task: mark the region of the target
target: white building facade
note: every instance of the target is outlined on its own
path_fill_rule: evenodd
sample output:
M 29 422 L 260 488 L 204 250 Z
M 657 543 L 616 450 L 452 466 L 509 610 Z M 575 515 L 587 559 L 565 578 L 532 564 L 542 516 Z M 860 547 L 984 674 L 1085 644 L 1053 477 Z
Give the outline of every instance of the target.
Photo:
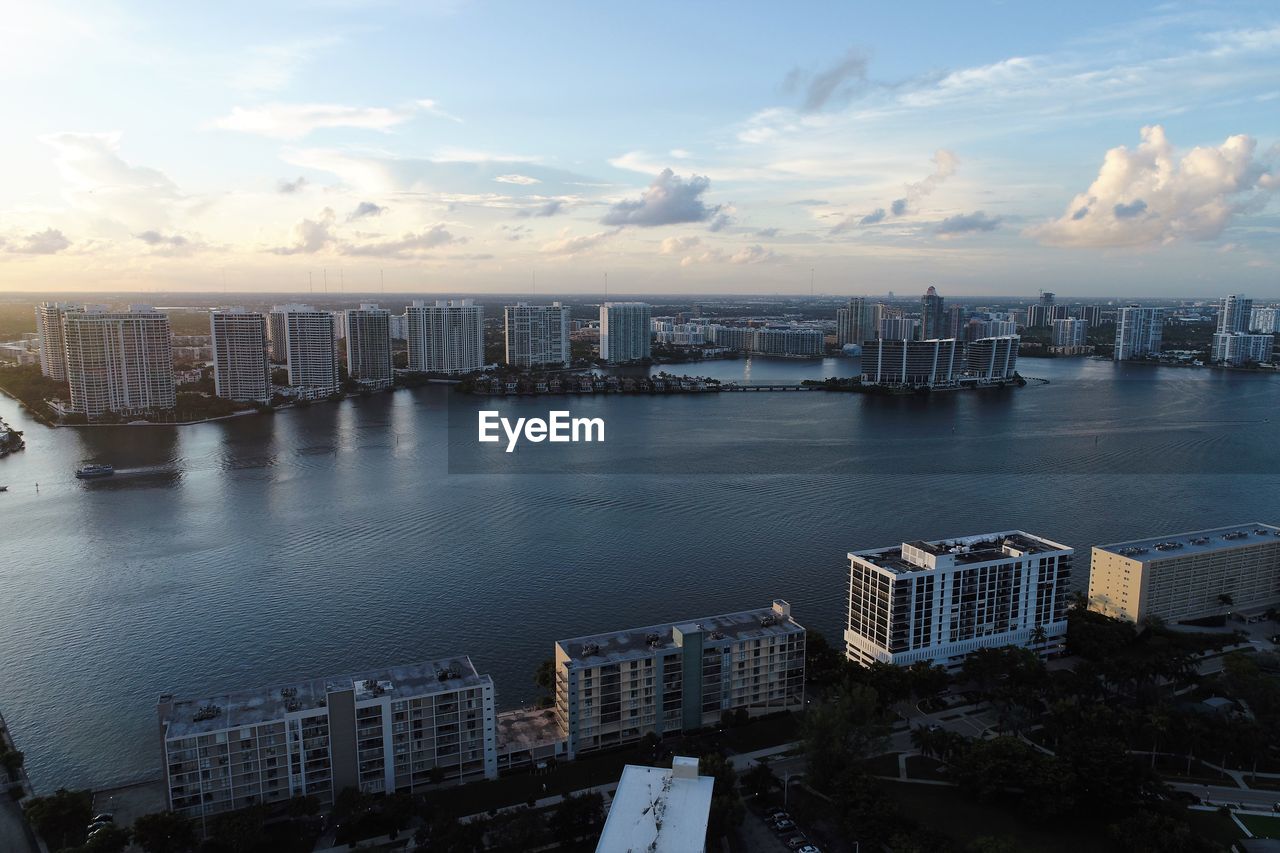
M 349 377 L 367 388 L 377 389 L 390 387 L 393 381 L 391 338 L 391 313 L 377 305 L 367 303 L 345 312 L 346 344 L 346 353 Z
M 281 316 L 284 340 L 283 348 L 288 372 L 288 382 L 293 394 L 303 399 L 320 399 L 340 391 L 341 381 L 337 351 L 335 317 L 330 313 L 301 303 L 274 307 L 271 314 Z
M 1159 355 L 1162 341 L 1164 309 L 1151 307 L 1129 306 L 1119 309 L 1117 316 L 1113 360 L 1120 361 Z
M 408 367 L 409 371 L 454 374 L 471 373 L 484 367 L 483 308 L 469 299 L 431 302 L 416 300 L 404 311 L 408 350 Z
M 896 665 L 910 665 L 921 661 L 949 667 L 961 666 L 966 655 L 981 648 L 1017 645 L 1045 649 L 1059 645 L 1066 632 L 1066 617 L 1073 548 L 1020 531 L 1007 531 L 955 539 L 904 543 L 900 546 L 848 553 L 850 564 L 847 626 L 845 631 L 846 655 L 852 661 L 865 665 L 879 661 Z
M 1211 358 L 1215 362 L 1232 366 L 1242 366 L 1248 364 L 1265 364 L 1273 361 L 1274 334 L 1215 333 L 1213 337 Z
M 272 396 L 271 367 L 267 351 L 267 319 L 260 314 L 247 312 L 242 308 L 228 308 L 210 312 L 210 332 L 216 396 L 242 402 L 268 403 Z
M 883 337 L 882 339 L 864 344 L 862 358 L 862 382 L 875 385 L 917 387 L 945 386 L 954 383 L 961 369 L 962 363 L 956 341 L 952 339 L 918 341 Z
M 147 306 L 130 306 L 128 311 L 112 312 L 100 307 L 65 313 L 63 321 L 67 376 L 72 410 L 93 419 L 108 413 L 131 415 L 175 408 L 176 388 L 173 363 L 171 326 L 168 316 Z
M 61 382 L 67 380 L 66 355 L 63 321 L 66 312 L 81 310 L 83 306 L 75 303 L 53 302 L 43 302 L 36 306 L 35 311 L 37 327 L 39 358 L 42 375 Z
M 651 358 L 651 309 L 648 304 L 639 302 L 607 302 L 600 306 L 600 358 L 608 363 L 624 363 Z
M 572 364 L 569 333 L 569 308 L 558 302 L 543 306 L 520 303 L 504 307 L 505 362 L 512 367 L 528 369 L 543 367 L 567 368 Z

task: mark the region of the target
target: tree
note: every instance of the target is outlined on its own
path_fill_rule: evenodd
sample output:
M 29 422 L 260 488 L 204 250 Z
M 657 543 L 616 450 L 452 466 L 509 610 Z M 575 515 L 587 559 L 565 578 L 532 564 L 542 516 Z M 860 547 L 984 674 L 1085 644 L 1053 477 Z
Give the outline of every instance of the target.
M 1154 813 L 1145 809 L 1137 811 L 1108 828 L 1108 832 L 1121 848 L 1131 853 L 1209 853 L 1218 849 L 1216 845 L 1195 835 L 1187 824 L 1172 817 Z
M 52 851 L 78 844 L 84 838 L 84 830 L 92 818 L 92 792 L 85 790 L 70 791 L 66 789 L 59 789 L 52 795 L 34 798 L 28 804 L 25 811 L 29 821 Z
M 548 693 L 554 693 L 555 689 L 556 669 L 554 658 L 547 658 L 542 661 L 535 670 L 533 678 L 534 684 Z
M 808 775 L 814 785 L 821 788 L 833 782 L 843 768 L 862 761 L 881 750 L 887 741 L 888 729 L 881 716 L 879 699 L 874 689 L 865 685 L 846 683 L 834 689 L 827 702 L 814 706 L 806 713 L 802 725 L 802 734 L 808 762 Z
M 567 794 L 556 807 L 549 820 L 549 828 L 553 839 L 560 844 L 566 844 L 597 832 L 603 823 L 603 798 L 599 793 L 590 792 L 580 795 Z
M 134 841 L 148 853 L 185 853 L 196 845 L 196 835 L 194 826 L 190 820 L 183 816 L 170 811 L 142 815 L 133 824 Z
M 258 805 L 234 811 L 220 814 L 209 820 L 207 836 L 232 853 L 254 853 L 262 843 L 262 836 L 266 815 L 266 806 Z
M 131 839 L 130 831 L 114 824 L 110 824 L 94 833 L 93 837 L 87 840 L 81 849 L 87 853 L 122 853 L 129 844 Z
M 714 781 L 712 798 L 708 820 L 707 837 L 714 839 L 722 837 L 728 833 L 731 828 L 741 823 L 746 812 L 737 791 L 737 774 L 731 763 L 719 752 L 711 752 L 701 756 L 699 766 L 699 775 L 713 777 Z
M 741 780 L 743 788 L 754 796 L 761 797 L 767 795 L 770 790 L 778 786 L 778 779 L 766 759 L 761 759 L 750 767 L 746 772 L 742 774 Z

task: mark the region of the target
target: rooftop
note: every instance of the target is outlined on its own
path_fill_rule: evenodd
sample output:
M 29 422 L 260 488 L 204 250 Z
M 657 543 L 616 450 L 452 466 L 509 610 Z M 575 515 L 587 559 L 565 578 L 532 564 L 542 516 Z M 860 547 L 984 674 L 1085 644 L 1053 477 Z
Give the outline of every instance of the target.
M 497 743 L 500 752 L 525 750 L 553 744 L 562 739 L 554 708 L 544 709 L 523 709 L 504 712 L 497 715 Z
M 941 568 L 982 563 L 1034 554 L 1070 551 L 1068 546 L 1018 530 L 1012 530 L 964 537 L 906 542 L 899 546 L 850 552 L 848 557 L 856 558 L 896 574 L 934 570 Z
M 1255 522 L 1149 538 L 1100 546 L 1096 546 L 1096 550 L 1105 551 L 1142 562 L 1198 554 L 1203 554 L 1276 540 L 1280 535 L 1280 527 Z
M 714 782 L 713 777 L 697 776 L 697 758 L 678 757 L 673 760 L 673 769 L 626 765 L 612 802 L 596 853 L 627 853 L 643 851 L 654 853 L 703 853 Z
M 790 617 L 790 606 L 784 601 L 778 600 L 771 607 L 612 632 L 556 641 L 576 666 L 597 666 L 601 664 L 651 656 L 655 651 L 681 648 L 675 641 L 673 629 L 679 628 L 681 633 L 704 632 L 710 642 L 737 641 L 790 634 L 805 630 Z
M 357 701 L 389 695 L 395 698 L 415 698 L 448 691 L 491 684 L 490 676 L 478 674 L 467 656 L 371 670 L 352 675 L 313 679 L 196 699 L 174 699 L 166 712 L 162 707 L 161 724 L 167 724 L 166 738 L 171 739 L 283 719 L 287 715 L 326 707 L 328 692 L 355 688 Z M 161 696 L 161 706 L 169 697 Z

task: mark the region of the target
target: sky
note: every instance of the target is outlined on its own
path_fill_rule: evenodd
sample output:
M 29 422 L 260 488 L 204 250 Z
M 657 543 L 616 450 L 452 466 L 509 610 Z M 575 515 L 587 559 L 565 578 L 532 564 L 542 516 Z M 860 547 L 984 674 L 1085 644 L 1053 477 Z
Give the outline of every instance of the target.
M 1280 8 L 1273 3 L 648 3 L 323 0 L 214 3 L 0 1 L 0 291 L 319 291 L 600 293 L 683 293 L 908 294 L 934 284 L 944 294 L 988 295 L 1211 296 L 1233 291 L 1280 300 Z

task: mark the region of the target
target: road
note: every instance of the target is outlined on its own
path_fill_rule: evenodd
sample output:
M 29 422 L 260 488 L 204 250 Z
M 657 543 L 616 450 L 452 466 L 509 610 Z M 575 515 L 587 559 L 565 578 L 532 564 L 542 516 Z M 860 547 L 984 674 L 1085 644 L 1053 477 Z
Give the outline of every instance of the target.
M 1231 786 L 1207 786 L 1201 783 L 1192 783 L 1168 781 L 1169 787 L 1191 793 L 1201 798 L 1203 805 L 1238 804 L 1248 809 L 1267 812 L 1272 812 L 1275 805 L 1280 802 L 1280 791 L 1255 789 L 1244 789 Z

